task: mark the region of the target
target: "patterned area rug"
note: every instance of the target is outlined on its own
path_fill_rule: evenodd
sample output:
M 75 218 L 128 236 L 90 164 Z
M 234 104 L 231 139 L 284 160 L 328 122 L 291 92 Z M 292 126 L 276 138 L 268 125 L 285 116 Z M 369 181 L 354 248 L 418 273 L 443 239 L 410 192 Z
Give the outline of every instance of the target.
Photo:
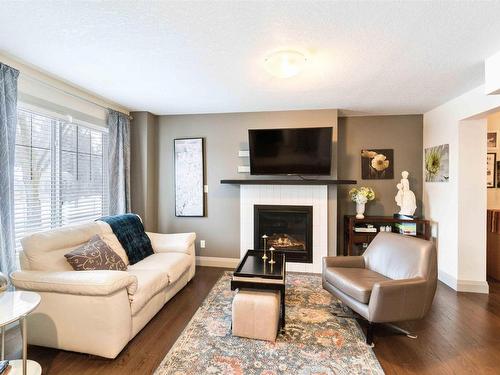
M 207 374 L 255 374 L 262 375 L 285 374 L 325 374 L 383 374 L 383 371 L 371 348 L 365 344 L 363 334 L 356 321 L 349 319 L 339 319 L 332 315 L 332 310 L 342 310 L 342 304 L 321 287 L 321 276 L 305 274 L 288 274 L 286 294 L 286 331 L 279 335 L 275 343 L 236 337 L 231 336 L 231 304 L 235 292 L 230 290 L 230 281 L 231 273 L 227 272 L 219 280 L 156 371 L 154 375 Z

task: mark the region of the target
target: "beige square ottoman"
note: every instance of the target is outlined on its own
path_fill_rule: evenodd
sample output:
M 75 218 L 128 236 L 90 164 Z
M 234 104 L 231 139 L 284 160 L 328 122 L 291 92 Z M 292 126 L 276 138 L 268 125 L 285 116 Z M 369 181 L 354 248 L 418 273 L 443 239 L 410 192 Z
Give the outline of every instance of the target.
M 272 291 L 240 290 L 234 297 L 232 305 L 232 334 L 236 336 L 262 340 L 275 341 L 277 335 L 280 312 L 280 300 L 278 291 Z

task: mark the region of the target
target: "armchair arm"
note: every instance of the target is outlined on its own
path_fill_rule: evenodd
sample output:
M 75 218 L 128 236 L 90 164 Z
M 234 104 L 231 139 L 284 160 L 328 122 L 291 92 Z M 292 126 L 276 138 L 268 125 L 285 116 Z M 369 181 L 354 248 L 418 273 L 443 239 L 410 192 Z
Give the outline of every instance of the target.
M 428 281 L 422 278 L 412 278 L 414 279 L 391 280 L 381 282 L 374 284 L 370 298 L 369 305 L 369 320 L 372 322 L 392 322 L 419 319 L 425 315 L 427 309 L 430 305 L 427 300 L 429 298 L 428 293 Z
M 364 268 L 365 266 L 364 260 L 363 256 L 333 256 L 329 257 L 323 257 L 323 271 L 327 267 L 333 267 L 354 268 Z
M 98 296 L 104 296 L 112 294 L 117 291 L 126 288 L 129 295 L 134 294 L 137 289 L 137 278 L 124 271 L 105 271 L 67 271 L 57 272 L 35 271 L 19 271 L 11 273 L 11 281 L 15 287 L 25 290 L 44 292 L 52 292 L 77 295 Z
M 153 249 L 156 253 L 173 252 L 177 252 L 186 253 L 190 255 L 194 255 L 194 242 L 196 238 L 196 233 L 187 233 L 165 234 L 146 232 L 151 241 Z

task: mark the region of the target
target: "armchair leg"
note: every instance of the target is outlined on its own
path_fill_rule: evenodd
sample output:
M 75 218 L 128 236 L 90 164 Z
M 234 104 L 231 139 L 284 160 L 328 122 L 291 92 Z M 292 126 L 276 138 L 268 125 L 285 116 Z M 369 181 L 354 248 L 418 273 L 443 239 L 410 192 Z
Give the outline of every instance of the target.
M 395 331 L 397 333 L 407 336 L 408 338 L 415 339 L 418 337 L 417 335 L 410 332 L 400 327 L 393 324 L 388 323 L 384 324 L 389 327 Z
M 366 321 L 365 319 L 351 309 L 348 309 L 351 313 L 343 311 L 332 311 L 331 314 L 339 318 L 348 319 L 362 320 Z M 406 330 L 400 327 L 390 323 L 380 323 L 389 327 L 394 331 L 399 334 L 407 336 L 408 338 L 415 339 L 419 336 Z M 366 343 L 372 347 L 374 347 L 374 341 L 373 343 L 374 335 L 374 326 L 377 324 L 367 321 L 366 342 Z
M 368 322 L 366 336 L 366 344 L 372 347 L 374 347 L 373 339 L 373 335 L 374 323 Z
M 351 314 L 346 314 L 334 312 L 332 312 L 332 316 L 333 315 L 339 318 L 352 319 L 358 319 L 358 316 Z
M 345 309 L 337 310 L 333 310 L 333 308 L 331 312 L 335 317 L 349 319 L 354 319 L 359 320 L 357 319 L 362 319 L 362 317 L 351 309 L 350 308 L 346 308 Z M 346 311 L 347 309 L 347 313 Z
M 333 315 L 339 318 L 349 319 L 360 320 L 364 320 L 366 321 L 365 319 L 355 312 L 353 310 L 349 309 L 351 312 L 350 314 L 343 311 L 342 312 L 332 311 L 332 315 Z M 373 332 L 374 327 L 375 323 L 367 322 L 366 341 L 366 342 L 369 346 L 374 347 L 373 338 L 374 335 Z

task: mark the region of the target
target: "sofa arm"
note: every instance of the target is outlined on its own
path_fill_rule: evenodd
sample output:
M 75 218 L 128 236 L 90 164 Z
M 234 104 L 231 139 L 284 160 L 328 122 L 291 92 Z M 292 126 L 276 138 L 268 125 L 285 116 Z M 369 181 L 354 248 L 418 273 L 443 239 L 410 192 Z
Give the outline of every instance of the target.
M 420 319 L 423 318 L 429 305 L 428 301 L 428 281 L 422 278 L 412 278 L 414 279 L 391 280 L 375 283 L 372 290 L 369 303 L 369 320 L 376 323 L 391 322 Z
M 194 255 L 194 242 L 196 238 L 196 233 L 188 233 L 166 234 L 155 233 L 147 232 L 148 237 L 150 238 L 153 249 L 156 253 L 173 252 L 177 252 L 186 253 L 190 255 Z
M 323 257 L 323 270 L 329 267 L 355 268 L 364 268 L 365 266 L 364 260 L 363 256 L 332 256 L 328 257 Z
M 52 292 L 77 295 L 98 296 L 104 296 L 112 294 L 119 290 L 126 288 L 129 295 L 134 294 L 137 289 L 137 278 L 124 271 L 110 271 L 66 271 L 58 272 L 36 271 L 19 271 L 11 273 L 11 280 L 14 286 L 19 289 L 42 292 Z

